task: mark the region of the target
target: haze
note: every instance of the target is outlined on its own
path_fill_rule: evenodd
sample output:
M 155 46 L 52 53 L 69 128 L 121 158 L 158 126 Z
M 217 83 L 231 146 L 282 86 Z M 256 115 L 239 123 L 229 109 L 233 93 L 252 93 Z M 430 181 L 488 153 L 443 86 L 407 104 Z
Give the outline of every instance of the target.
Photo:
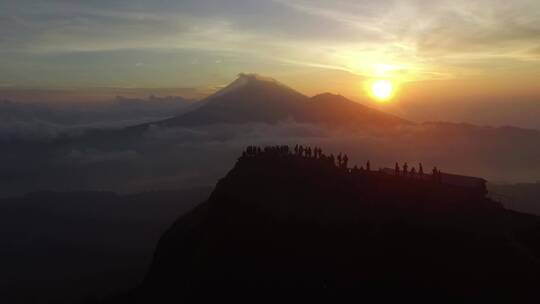
M 488 0 L 476 1 L 354 1 L 350 0 L 334 1 L 237 0 L 227 1 L 204 0 L 190 1 L 50 1 L 0 1 L 0 86 L 6 99 L 27 100 L 30 89 L 71 90 L 68 98 L 63 90 L 56 98 L 64 101 L 101 100 L 118 95 L 118 88 L 138 89 L 139 96 L 152 94 L 163 95 L 186 95 L 185 88 L 196 89 L 200 92 L 191 96 L 200 97 L 226 84 L 240 72 L 251 71 L 274 77 L 308 95 L 329 91 L 360 101 L 370 100 L 363 84 L 374 78 L 387 78 L 399 84 L 400 91 L 387 110 L 417 119 L 427 120 L 443 108 L 451 120 L 470 121 L 471 113 L 447 105 L 458 102 L 460 108 L 477 107 L 482 104 L 480 113 L 490 108 L 490 117 L 479 117 L 477 122 L 498 125 L 519 122 L 509 103 L 534 104 L 540 95 L 538 80 L 540 73 L 540 4 L 536 0 L 505 1 Z M 535 127 L 533 123 L 522 123 L 526 127 Z M 96 87 L 101 88 L 100 94 L 94 93 Z
M 540 275 L 540 65 L 540 0 L 75 0 L 0 0 L 0 226 L 0 303 L 168 303 L 179 297 L 229 294 L 236 289 L 245 296 L 253 288 L 264 288 L 256 295 L 277 294 L 283 287 L 329 295 L 343 287 L 366 300 L 368 293 L 407 296 L 417 287 L 425 299 L 480 299 L 481 293 L 500 301 L 499 293 L 512 295 L 508 302 L 522 303 L 537 298 Z

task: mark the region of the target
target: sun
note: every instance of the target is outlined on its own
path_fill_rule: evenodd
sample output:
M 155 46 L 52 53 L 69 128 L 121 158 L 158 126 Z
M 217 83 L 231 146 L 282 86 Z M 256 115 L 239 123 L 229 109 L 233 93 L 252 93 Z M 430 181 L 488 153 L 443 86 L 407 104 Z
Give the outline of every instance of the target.
M 371 86 L 371 93 L 377 100 L 382 101 L 386 101 L 390 99 L 393 95 L 394 93 L 394 85 L 388 80 L 382 79 L 374 82 Z

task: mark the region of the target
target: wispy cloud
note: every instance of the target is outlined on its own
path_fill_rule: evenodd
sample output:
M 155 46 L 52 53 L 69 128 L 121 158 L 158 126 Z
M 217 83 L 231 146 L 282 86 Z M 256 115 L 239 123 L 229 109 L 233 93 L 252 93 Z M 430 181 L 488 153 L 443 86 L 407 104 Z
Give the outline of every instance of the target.
M 7 72 L 0 76 L 0 82 L 50 85 L 50 78 L 59 78 L 55 83 L 97 84 L 107 82 L 119 82 L 123 76 L 126 82 L 141 86 L 156 85 L 142 74 L 159 75 L 164 66 L 156 63 L 165 54 L 178 53 L 177 59 L 167 62 L 170 68 L 197 79 L 197 83 L 218 84 L 241 71 L 257 71 L 264 74 L 276 73 L 271 65 L 291 65 L 298 69 L 340 70 L 365 77 L 377 77 L 381 63 L 392 67 L 382 76 L 399 78 L 404 81 L 412 81 L 466 77 L 470 69 L 486 73 L 495 65 L 513 65 L 512 61 L 531 60 L 533 65 L 540 65 L 532 52 L 540 43 L 540 3 L 534 0 L 504 1 L 493 0 L 465 1 L 436 0 L 381 1 L 353 0 L 328 1 L 242 0 L 220 1 L 216 0 L 170 1 L 76 1 L 54 0 L 0 2 L 0 67 Z M 51 64 L 50 57 L 80 52 L 77 60 Z M 113 68 L 115 59 L 114 52 L 122 52 L 133 61 Z M 88 75 L 86 61 L 102 63 L 102 69 L 91 68 L 92 75 Z M 176 77 L 165 85 L 170 85 L 187 77 Z M 183 63 L 195 61 L 199 64 L 189 66 Z M 68 75 L 65 80 L 59 73 Z M 166 67 L 161 73 L 168 74 Z M 149 64 L 136 66 L 140 62 Z

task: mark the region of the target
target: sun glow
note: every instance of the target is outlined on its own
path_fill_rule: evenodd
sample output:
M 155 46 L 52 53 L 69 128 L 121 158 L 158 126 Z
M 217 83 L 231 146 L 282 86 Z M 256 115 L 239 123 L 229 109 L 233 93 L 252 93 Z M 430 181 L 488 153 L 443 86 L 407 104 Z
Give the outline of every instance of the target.
M 394 86 L 391 81 L 383 79 L 374 82 L 371 86 L 371 95 L 376 99 L 381 102 L 386 101 L 392 98 L 394 93 Z

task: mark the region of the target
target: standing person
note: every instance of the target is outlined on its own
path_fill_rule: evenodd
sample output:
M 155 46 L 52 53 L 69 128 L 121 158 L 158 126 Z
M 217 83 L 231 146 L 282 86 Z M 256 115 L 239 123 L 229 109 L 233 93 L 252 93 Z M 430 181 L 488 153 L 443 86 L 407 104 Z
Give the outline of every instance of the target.
M 400 174 L 400 170 L 399 165 L 396 161 L 395 166 L 395 176 L 399 176 Z
M 403 166 L 403 176 L 406 177 L 407 177 L 408 173 L 408 165 L 406 161 Z
M 344 154 L 343 161 L 343 167 L 346 168 L 347 168 L 348 164 L 348 159 L 349 161 L 347 154 Z
M 366 164 L 366 171 L 369 171 L 367 172 L 371 171 L 371 167 L 369 159 Z

